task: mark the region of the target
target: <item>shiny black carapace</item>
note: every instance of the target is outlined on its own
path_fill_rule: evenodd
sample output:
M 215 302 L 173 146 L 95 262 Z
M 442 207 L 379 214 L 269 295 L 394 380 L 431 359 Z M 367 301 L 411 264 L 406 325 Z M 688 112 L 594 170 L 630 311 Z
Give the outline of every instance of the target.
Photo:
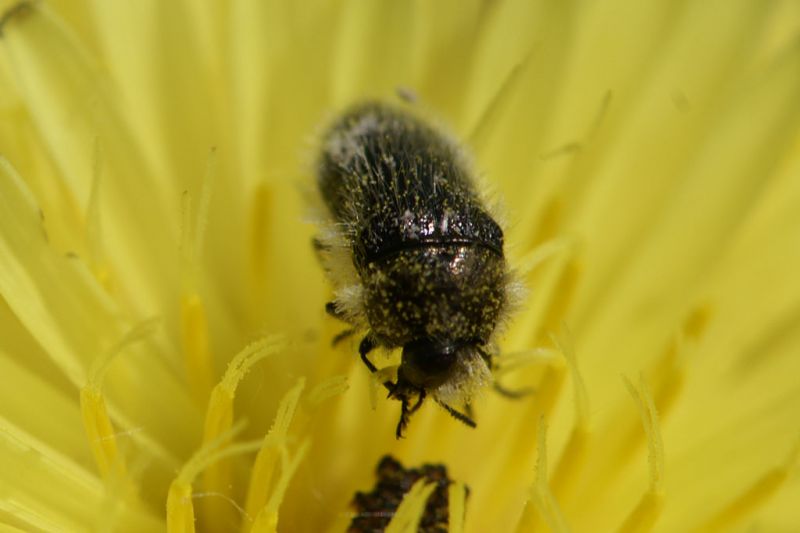
M 395 381 L 384 381 L 390 397 L 401 401 L 402 410 L 396 433 L 399 438 L 412 415 L 429 395 L 461 422 L 474 427 L 472 418 L 452 405 L 457 402 L 468 408 L 474 392 L 491 381 L 492 337 L 507 308 L 510 279 L 503 252 L 504 234 L 478 193 L 469 163 L 460 145 L 410 112 L 387 104 L 370 102 L 354 106 L 339 117 L 323 135 L 317 169 L 317 185 L 328 215 L 314 244 L 336 291 L 334 300 L 326 305 L 329 313 L 353 326 L 336 339 L 364 332 L 359 351 L 363 361 L 372 373 L 378 370 L 368 356 L 375 347 L 402 348 L 402 357 Z

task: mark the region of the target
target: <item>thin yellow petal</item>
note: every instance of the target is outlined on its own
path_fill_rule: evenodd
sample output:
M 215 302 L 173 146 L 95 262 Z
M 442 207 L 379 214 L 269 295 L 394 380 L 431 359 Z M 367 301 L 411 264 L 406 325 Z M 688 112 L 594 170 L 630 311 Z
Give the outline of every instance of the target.
M 436 484 L 427 482 L 426 478 L 421 478 L 415 482 L 404 496 L 386 528 L 386 533 L 411 533 L 417 531 L 424 512 L 428 500 L 436 488 Z

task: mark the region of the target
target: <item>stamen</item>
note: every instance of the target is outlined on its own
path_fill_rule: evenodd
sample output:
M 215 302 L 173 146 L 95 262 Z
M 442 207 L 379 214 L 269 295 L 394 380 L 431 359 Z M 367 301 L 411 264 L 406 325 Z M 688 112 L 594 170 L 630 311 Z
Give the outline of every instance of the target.
M 771 469 L 766 472 L 738 497 L 715 514 L 700 530 L 707 531 L 724 531 L 732 529 L 737 524 L 761 507 L 779 490 L 790 476 L 800 456 L 800 440 L 793 447 L 782 464 Z
M 650 382 L 654 383 L 653 399 L 661 417 L 665 418 L 669 413 L 683 387 L 685 379 L 685 369 L 682 358 L 683 350 L 682 338 L 678 337 L 668 343 L 666 348 L 652 370 L 649 372 Z
M 448 488 L 448 507 L 449 525 L 448 529 L 449 533 L 463 533 L 464 529 L 466 494 L 466 486 L 460 482 L 453 482 Z
M 167 497 L 166 513 L 168 533 L 187 533 L 195 531 L 195 519 L 192 492 L 192 484 L 196 476 L 215 461 L 227 456 L 237 453 L 245 453 L 254 448 L 254 442 L 245 443 L 228 447 L 220 451 L 221 447 L 232 440 L 234 436 L 244 428 L 243 421 L 234 426 L 228 431 L 210 442 L 203 444 L 183 466 L 170 486 Z
M 219 498 L 223 500 L 240 514 L 240 516 L 249 521 L 253 520 L 239 504 L 234 499 L 227 495 L 219 492 L 201 492 L 199 493 L 193 493 L 191 497 L 197 500 L 208 498 Z
M 666 418 L 670 412 L 683 387 L 685 379 L 685 369 L 682 362 L 683 346 L 680 333 L 670 340 L 661 355 L 647 372 L 648 380 L 652 385 L 652 397 L 655 407 L 661 418 Z M 630 419 L 626 417 L 623 428 L 618 429 L 624 436 L 616 450 L 616 457 L 620 464 L 626 462 L 633 456 L 632 450 L 642 444 L 642 440 L 646 435 L 642 433 L 640 426 Z
M 258 449 L 261 441 L 250 441 L 228 447 L 222 450 L 217 451 L 211 448 L 218 448 L 221 443 L 218 439 L 212 446 L 204 446 L 186 463 L 170 486 L 167 498 L 167 533 L 195 532 L 195 522 L 192 492 L 192 484 L 196 476 L 204 469 L 223 459 L 233 455 L 249 453 Z M 221 440 L 226 441 L 232 438 L 235 433 L 244 426 L 234 426 L 234 430 L 225 435 Z
M 558 498 L 563 500 L 574 484 L 577 473 L 581 468 L 586 458 L 586 451 L 589 433 L 589 402 L 585 384 L 578 368 L 576 357 L 570 334 L 566 331 L 562 340 L 553 338 L 554 343 L 564 355 L 572 378 L 575 410 L 575 418 L 572 431 L 560 458 L 552 479 L 553 492 Z
M 416 533 L 425 511 L 427 501 L 436 488 L 436 483 L 431 483 L 425 478 L 421 478 L 415 482 L 403 498 L 394 515 L 385 530 L 386 533 Z
M 639 503 L 619 528 L 620 533 L 637 532 L 644 532 L 652 530 L 663 506 L 663 494 L 651 492 L 649 489 L 642 497 Z
M 241 380 L 252 367 L 254 365 L 265 358 L 281 350 L 284 346 L 283 340 L 279 337 L 267 337 L 251 343 L 247 346 L 232 359 L 222 379 L 217 387 L 225 392 L 232 397 Z
M 86 383 L 80 391 L 80 404 L 83 421 L 88 441 L 100 473 L 105 480 L 111 477 L 123 477 L 126 471 L 124 461 L 117 447 L 116 433 L 110 419 L 102 390 L 103 381 L 110 364 L 115 357 L 133 344 L 151 335 L 158 323 L 157 319 L 151 319 L 138 324 L 127 333 L 116 346 L 94 360 L 88 374 Z
M 525 241 L 536 247 L 551 242 L 566 241 L 565 244 L 574 246 L 574 240 L 565 238 L 557 238 L 561 227 L 561 222 L 563 215 L 564 207 L 563 199 L 559 196 L 553 196 L 544 207 L 535 224 L 535 234 Z
M 546 367 L 532 399 L 526 413 L 522 415 L 521 420 L 527 420 L 536 419 L 549 414 L 561 392 L 566 372 L 566 366 L 561 359 L 555 361 Z M 529 423 L 521 425 L 515 437 L 512 441 L 512 450 L 507 457 L 525 457 L 530 455 L 529 449 L 530 443 L 536 440 L 539 425 Z
M 538 297 L 531 306 L 518 317 L 517 321 L 520 325 L 512 345 L 521 346 L 541 345 L 546 339 L 546 335 L 551 331 L 556 331 L 564 319 L 578 281 L 581 270 L 575 255 L 576 247 L 561 245 L 556 251 L 561 253 L 554 254 L 553 260 L 540 272 L 533 272 L 527 276 L 527 282 L 537 287 Z
M 160 325 L 161 319 L 154 317 L 138 323 L 133 327 L 121 338 L 119 342 L 104 354 L 98 357 L 93 361 L 88 373 L 86 386 L 100 390 L 106 373 L 113 359 L 132 345 L 145 339 L 153 335 L 156 329 Z
M 563 156 L 567 156 L 579 153 L 583 147 L 582 143 L 575 141 L 571 141 L 543 153 L 538 157 L 542 161 L 546 161 Z M 559 215 L 562 207 L 562 201 L 560 197 L 556 197 L 550 201 L 545 209 L 545 214 L 541 217 L 546 220 L 547 220 L 551 208 L 557 208 L 552 212 Z M 546 228 L 549 225 L 543 222 L 540 227 Z M 556 216 L 553 220 L 559 220 Z
M 545 332 L 556 331 L 562 323 L 563 323 L 570 305 L 582 271 L 582 266 L 575 258 L 571 258 L 565 266 L 558 279 L 553 292 L 554 296 L 550 303 L 549 308 L 540 327 L 540 331 Z
M 253 531 L 268 531 L 272 532 L 276 531 L 279 515 L 278 510 L 282 502 L 289 483 L 294 476 L 297 468 L 305 457 L 310 447 L 310 439 L 306 439 L 299 447 L 294 457 L 289 459 L 285 445 L 281 445 L 280 449 L 281 455 L 281 475 L 275 486 L 272 490 L 267 504 L 261 508 L 256 518 Z M 267 525 L 268 529 L 262 529 L 263 525 Z
M 488 135 L 496 124 L 503 106 L 511 100 L 510 96 L 519 85 L 522 78 L 521 74 L 529 62 L 531 55 L 530 51 L 525 57 L 513 66 L 490 99 L 482 108 L 479 114 L 467 131 L 471 132 L 467 136 L 468 142 L 471 146 L 480 147 L 486 139 Z M 478 109 L 477 105 L 471 109 Z
M 294 387 L 287 392 L 279 405 L 274 421 L 266 438 L 273 444 L 283 441 L 287 435 L 289 426 L 293 420 L 299 402 L 299 398 L 305 386 L 305 379 L 300 377 Z
M 194 398 L 198 405 L 204 405 L 214 382 L 214 375 L 206 312 L 203 302 L 197 289 L 200 260 L 207 222 L 211 191 L 211 185 L 215 171 L 216 151 L 211 149 L 201 187 L 199 206 L 195 212 L 193 208 L 192 198 L 188 191 L 183 192 L 181 207 L 182 219 L 180 241 L 180 248 L 182 260 L 183 291 L 181 297 L 181 335 L 187 379 Z
M 501 353 L 492 360 L 492 374 L 496 381 L 505 375 L 519 369 L 531 366 L 543 366 L 551 364 L 560 359 L 561 354 L 558 351 L 551 348 L 542 347 L 523 351 L 506 353 Z
M 237 387 L 243 377 L 255 364 L 279 350 L 283 343 L 276 338 L 265 338 L 250 344 L 232 359 L 222 380 L 212 390 L 206 414 L 203 443 L 208 444 L 231 430 L 234 415 L 233 404 Z M 217 492 L 229 495 L 232 484 L 231 464 L 227 461 L 220 461 L 208 467 L 203 477 L 203 487 L 206 492 Z M 211 530 L 225 529 L 230 523 L 234 523 L 237 517 L 233 515 L 233 509 L 220 499 L 206 499 L 204 503 L 204 516 Z
M 349 384 L 346 375 L 331 376 L 317 385 L 309 392 L 307 400 L 309 406 L 316 407 L 329 399 L 344 393 L 349 389 Z
M 180 482 L 176 479 L 171 485 L 168 492 L 167 501 L 167 533 L 191 533 L 195 531 L 195 522 L 194 509 L 192 503 L 192 488 L 190 483 Z
M 194 286 L 204 244 L 206 230 L 213 183 L 216 172 L 216 148 L 212 147 L 209 153 L 204 174 L 201 183 L 199 198 L 199 204 L 196 211 L 193 204 L 193 198 L 189 191 L 184 191 L 181 200 L 181 221 L 180 248 L 184 265 L 186 280 L 189 286 Z
M 277 532 L 278 518 L 277 514 L 268 514 L 262 511 L 253 522 L 253 524 L 250 530 L 253 533 L 273 533 Z
M 539 419 L 538 427 L 536 474 L 534 485 L 531 489 L 531 499 L 534 505 L 526 505 L 516 531 L 521 532 L 538 530 L 542 528 L 537 526 L 539 521 L 543 520 L 550 530 L 556 533 L 570 531 L 556 500 L 548 484 L 546 439 L 547 429 L 544 416 Z
M 294 417 L 300 397 L 305 385 L 305 380 L 301 378 L 280 402 L 273 424 L 262 443 L 252 469 L 246 500 L 245 508 L 250 516 L 259 516 L 269 500 L 272 482 L 278 467 L 278 463 L 285 445 L 288 429 Z M 256 518 L 256 523 L 264 522 L 265 518 Z M 274 488 L 273 493 L 278 489 Z
M 563 253 L 569 254 L 575 245 L 573 239 L 562 237 L 559 237 L 534 245 L 532 249 L 516 262 L 517 268 L 521 275 L 528 275 L 535 269 L 546 261 Z
M 552 335 L 551 340 L 558 348 L 564 356 L 566 360 L 568 368 L 572 377 L 575 408 L 575 426 L 584 429 L 588 429 L 589 423 L 589 403 L 587 390 L 582 376 L 579 370 L 571 334 L 565 325 L 562 325 L 563 334 L 559 339 Z
M 187 378 L 189 386 L 195 400 L 199 404 L 205 403 L 211 389 L 213 381 L 213 373 L 209 342 L 209 335 L 205 308 L 199 295 L 194 291 L 184 293 L 181 297 L 181 334 Z
M 112 475 L 117 475 L 121 476 L 125 474 L 125 466 L 124 461 L 118 450 L 114 428 L 111 423 L 103 396 L 100 391 L 86 385 L 80 392 L 80 404 L 84 427 L 90 447 L 99 471 L 103 478 L 107 478 Z
M 651 394 L 643 377 L 640 377 L 639 388 L 635 387 L 627 378 L 623 378 L 625 385 L 636 402 L 639 409 L 648 445 L 649 485 L 647 490 L 638 504 L 620 527 L 620 531 L 625 532 L 650 531 L 659 516 L 664 502 L 663 484 L 664 466 L 664 453 L 659 424 L 654 402 Z
M 105 257 L 102 242 L 102 223 L 100 209 L 100 186 L 102 178 L 103 162 L 103 153 L 100 146 L 99 139 L 95 139 L 94 150 L 93 173 L 89 199 L 86 212 L 86 238 L 91 270 L 97 280 L 107 292 L 111 292 L 112 287 L 110 269 Z

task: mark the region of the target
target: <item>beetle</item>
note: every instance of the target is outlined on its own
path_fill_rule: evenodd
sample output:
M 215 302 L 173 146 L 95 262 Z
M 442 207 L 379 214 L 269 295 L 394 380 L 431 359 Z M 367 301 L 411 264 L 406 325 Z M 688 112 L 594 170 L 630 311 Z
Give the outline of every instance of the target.
M 476 427 L 469 412 L 469 402 L 478 390 L 491 381 L 493 339 L 508 310 L 515 283 L 505 261 L 503 232 L 479 192 L 465 150 L 447 135 L 406 109 L 372 101 L 355 105 L 340 115 L 323 134 L 316 169 L 316 185 L 327 213 L 313 244 L 334 287 L 334 299 L 325 306 L 329 314 L 353 326 L 335 338 L 335 343 L 359 331 L 365 332 L 358 348 L 362 362 L 373 374 L 379 370 L 368 356 L 376 348 L 403 349 L 396 379 L 383 382 L 391 397 L 401 402 L 401 413 L 395 435 L 401 438 L 411 416 L 429 395 L 460 422 Z M 453 402 L 465 403 L 467 414 L 452 407 Z

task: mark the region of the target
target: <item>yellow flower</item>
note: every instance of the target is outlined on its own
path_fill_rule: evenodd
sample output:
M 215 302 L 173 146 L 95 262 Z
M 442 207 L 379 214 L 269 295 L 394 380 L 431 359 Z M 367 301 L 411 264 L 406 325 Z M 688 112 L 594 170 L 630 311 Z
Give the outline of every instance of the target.
M 348 527 L 354 492 L 370 490 L 379 458 L 390 453 L 410 469 L 431 462 L 448 467 L 450 531 L 576 531 L 799 530 L 800 397 L 800 11 L 797 3 L 750 0 L 670 1 L 377 1 L 85 2 L 3 2 L 0 113 L 0 522 L 25 530 L 220 531 L 336 531 Z M 471 149 L 484 176 L 506 201 L 510 258 L 531 291 L 502 342 L 500 379 L 510 386 L 534 386 L 537 393 L 515 402 L 487 393 L 475 406 L 478 429 L 463 427 L 435 405 L 425 405 L 399 441 L 393 437 L 399 405 L 381 397 L 351 345 L 331 349 L 330 340 L 343 327 L 323 313 L 330 294 L 311 248 L 302 188 L 316 130 L 340 108 L 369 96 L 392 100 L 398 88 L 418 94 L 420 109 L 450 125 Z M 395 530 L 413 530 L 432 488 L 417 484 L 390 523 Z

